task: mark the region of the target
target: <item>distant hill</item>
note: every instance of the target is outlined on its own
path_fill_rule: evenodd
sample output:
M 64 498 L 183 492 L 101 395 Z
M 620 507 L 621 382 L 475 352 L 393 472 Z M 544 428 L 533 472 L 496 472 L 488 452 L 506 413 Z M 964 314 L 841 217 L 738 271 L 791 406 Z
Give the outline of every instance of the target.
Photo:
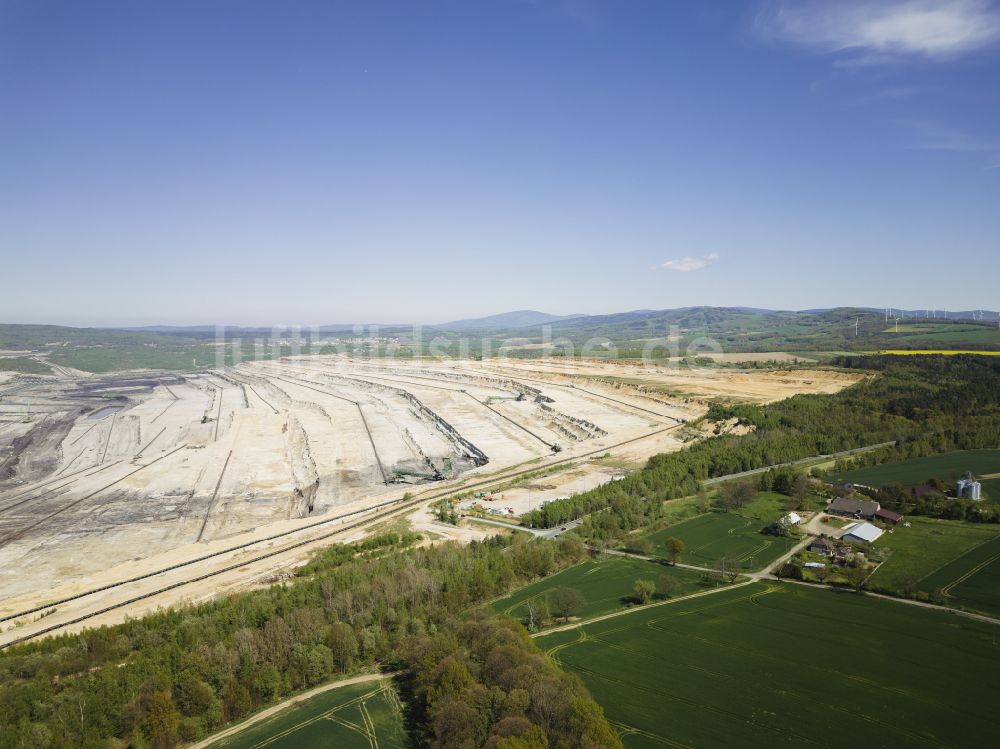
M 570 343 L 576 352 L 601 350 L 623 358 L 696 356 L 711 348 L 729 353 L 787 352 L 797 354 L 892 350 L 1000 351 L 1000 328 L 997 311 L 890 311 L 857 306 L 799 311 L 699 306 L 658 310 L 645 309 L 601 315 L 554 315 L 528 309 L 431 326 L 433 336 L 422 336 L 419 327 L 400 325 L 367 326 L 323 325 L 318 330 L 323 338 L 338 338 L 337 343 L 314 338 L 315 328 L 276 329 L 226 326 L 221 331 L 226 341 L 241 341 L 241 347 L 218 347 L 216 326 L 153 326 L 125 329 L 0 324 L 0 351 L 31 351 L 53 364 L 97 373 L 140 368 L 167 371 L 189 371 L 231 362 L 254 353 L 253 340 L 283 338 L 283 345 L 266 347 L 266 358 L 295 353 L 295 347 L 320 346 L 318 353 L 346 352 L 362 356 L 386 353 L 368 338 L 390 339 L 402 355 L 488 355 L 501 350 L 507 355 L 532 357 L 556 347 L 562 354 Z
M 880 350 L 885 349 L 1000 349 L 1000 332 L 995 311 L 965 315 L 960 321 L 958 313 L 937 313 L 937 318 L 911 313 L 897 322 L 898 313 L 886 320 L 884 310 L 858 307 L 849 307 L 804 311 L 771 310 L 745 307 L 712 307 L 702 306 L 660 310 L 640 310 L 602 315 L 573 316 L 548 320 L 553 338 L 567 339 L 579 347 L 598 339 L 611 340 L 621 356 L 640 356 L 648 341 L 669 337 L 682 352 L 690 345 L 710 340 L 727 352 Z M 543 342 L 539 325 L 503 325 L 504 316 L 495 316 L 494 328 L 478 327 L 484 334 L 496 337 L 525 338 L 524 344 Z M 447 329 L 457 334 L 469 334 L 475 327 Z
M 449 330 L 515 329 L 570 320 L 585 317 L 584 315 L 572 315 L 560 316 L 533 310 L 520 310 L 479 318 L 473 318 L 454 321 L 437 326 Z

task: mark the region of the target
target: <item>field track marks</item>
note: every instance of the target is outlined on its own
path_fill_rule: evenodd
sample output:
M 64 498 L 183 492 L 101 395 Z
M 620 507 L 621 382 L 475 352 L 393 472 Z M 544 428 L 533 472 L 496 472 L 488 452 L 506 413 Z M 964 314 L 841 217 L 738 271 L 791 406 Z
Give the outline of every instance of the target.
M 608 720 L 609 724 L 614 728 L 620 737 L 628 735 L 636 735 L 664 745 L 678 749 L 694 749 L 694 745 L 681 743 L 651 732 L 639 729 L 624 723 Z
M 308 719 L 266 739 L 253 745 L 255 749 L 266 745 L 292 734 L 305 727 L 326 719 L 330 719 L 344 726 L 363 734 L 365 733 L 364 728 L 334 715 L 338 712 L 353 706 L 360 705 L 364 699 L 369 698 L 380 693 L 383 687 L 336 706 L 330 710 Z
M 391 679 L 399 674 L 398 672 L 366 674 L 328 683 L 291 697 L 278 704 L 257 713 L 243 721 L 231 726 L 220 732 L 207 737 L 187 748 L 189 749 L 205 749 L 220 740 L 241 732 L 257 723 L 265 721 L 281 711 L 295 706 L 325 692 L 362 683 Z
M 918 583 L 942 570 L 945 567 L 974 552 L 979 548 L 995 541 L 997 537 L 994 536 L 966 550 L 960 554 L 937 567 L 926 574 L 917 580 Z
M 1000 558 L 1000 553 L 980 563 L 971 570 L 941 589 L 942 594 L 950 597 L 952 589 L 974 575 Z
M 374 723 L 366 707 L 366 703 L 363 699 L 359 705 L 359 711 L 365 726 L 367 737 L 370 745 L 370 749 L 379 749 L 376 728 Z

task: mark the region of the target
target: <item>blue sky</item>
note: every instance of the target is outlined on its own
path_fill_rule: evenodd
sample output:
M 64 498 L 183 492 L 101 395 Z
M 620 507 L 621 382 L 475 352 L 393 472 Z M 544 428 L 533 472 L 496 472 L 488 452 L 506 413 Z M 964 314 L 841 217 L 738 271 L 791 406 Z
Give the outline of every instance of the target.
M 1000 239 L 1000 3 L 971 0 L 859 2 L 450 1 L 432 2 L 72 1 L 0 0 L 0 321 L 76 324 L 434 322 L 522 308 L 591 313 L 704 304 L 796 308 L 844 305 L 996 309 Z

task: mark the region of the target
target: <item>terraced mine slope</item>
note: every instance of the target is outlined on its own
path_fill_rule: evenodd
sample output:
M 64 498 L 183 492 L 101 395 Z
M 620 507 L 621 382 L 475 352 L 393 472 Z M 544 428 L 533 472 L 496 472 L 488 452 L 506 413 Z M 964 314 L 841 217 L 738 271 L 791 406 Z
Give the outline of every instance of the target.
M 852 376 L 836 372 L 683 370 L 581 361 L 562 363 L 450 360 L 363 360 L 336 356 L 249 363 L 187 375 L 142 372 L 99 377 L 66 370 L 47 375 L 6 373 L 0 384 L 0 630 L 38 619 L 48 603 L 215 554 L 228 565 L 248 555 L 235 546 L 273 547 L 278 541 L 324 524 L 354 522 L 360 513 L 373 520 L 404 497 L 427 501 L 483 481 L 608 452 L 633 463 L 683 445 L 685 422 L 704 413 L 710 397 L 770 400 L 802 392 L 831 392 L 853 382 Z M 231 572 L 232 584 L 260 573 L 248 568 Z M 216 586 L 186 592 L 195 600 L 215 593 Z M 210 562 L 197 562 L 197 572 L 209 569 Z

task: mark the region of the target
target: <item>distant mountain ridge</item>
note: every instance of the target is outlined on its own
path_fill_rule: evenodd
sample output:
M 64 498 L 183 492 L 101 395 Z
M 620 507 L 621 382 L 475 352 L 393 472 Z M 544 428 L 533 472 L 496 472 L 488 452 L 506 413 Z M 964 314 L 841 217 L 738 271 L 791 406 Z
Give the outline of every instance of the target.
M 557 315 L 535 310 L 518 310 L 477 318 L 470 318 L 424 326 L 452 332 L 483 331 L 514 331 L 552 324 L 553 329 L 595 330 L 610 327 L 638 328 L 673 324 L 690 328 L 710 327 L 728 322 L 772 322 L 778 320 L 845 320 L 854 315 L 885 316 L 888 309 L 890 323 L 896 318 L 905 319 L 982 322 L 1000 322 L 1000 312 L 993 310 L 905 310 L 897 308 L 850 307 L 815 308 L 802 310 L 781 310 L 740 306 L 727 307 L 707 306 L 693 306 L 658 310 L 644 309 L 594 315 L 586 314 Z M 96 329 L 180 335 L 190 334 L 203 335 L 215 332 L 220 326 L 227 335 L 265 333 L 275 329 L 267 326 L 207 325 L 174 326 L 168 325 L 150 325 L 137 327 L 116 327 L 106 326 Z M 314 326 L 278 326 L 278 329 L 306 331 L 318 330 L 321 334 L 362 332 L 376 327 L 385 332 L 406 330 L 415 326 L 401 323 L 378 325 L 343 323 Z
M 533 326 L 587 317 L 586 315 L 578 314 L 561 316 L 533 310 L 518 310 L 484 317 L 458 320 L 434 326 L 451 330 L 494 329 L 509 329 Z

